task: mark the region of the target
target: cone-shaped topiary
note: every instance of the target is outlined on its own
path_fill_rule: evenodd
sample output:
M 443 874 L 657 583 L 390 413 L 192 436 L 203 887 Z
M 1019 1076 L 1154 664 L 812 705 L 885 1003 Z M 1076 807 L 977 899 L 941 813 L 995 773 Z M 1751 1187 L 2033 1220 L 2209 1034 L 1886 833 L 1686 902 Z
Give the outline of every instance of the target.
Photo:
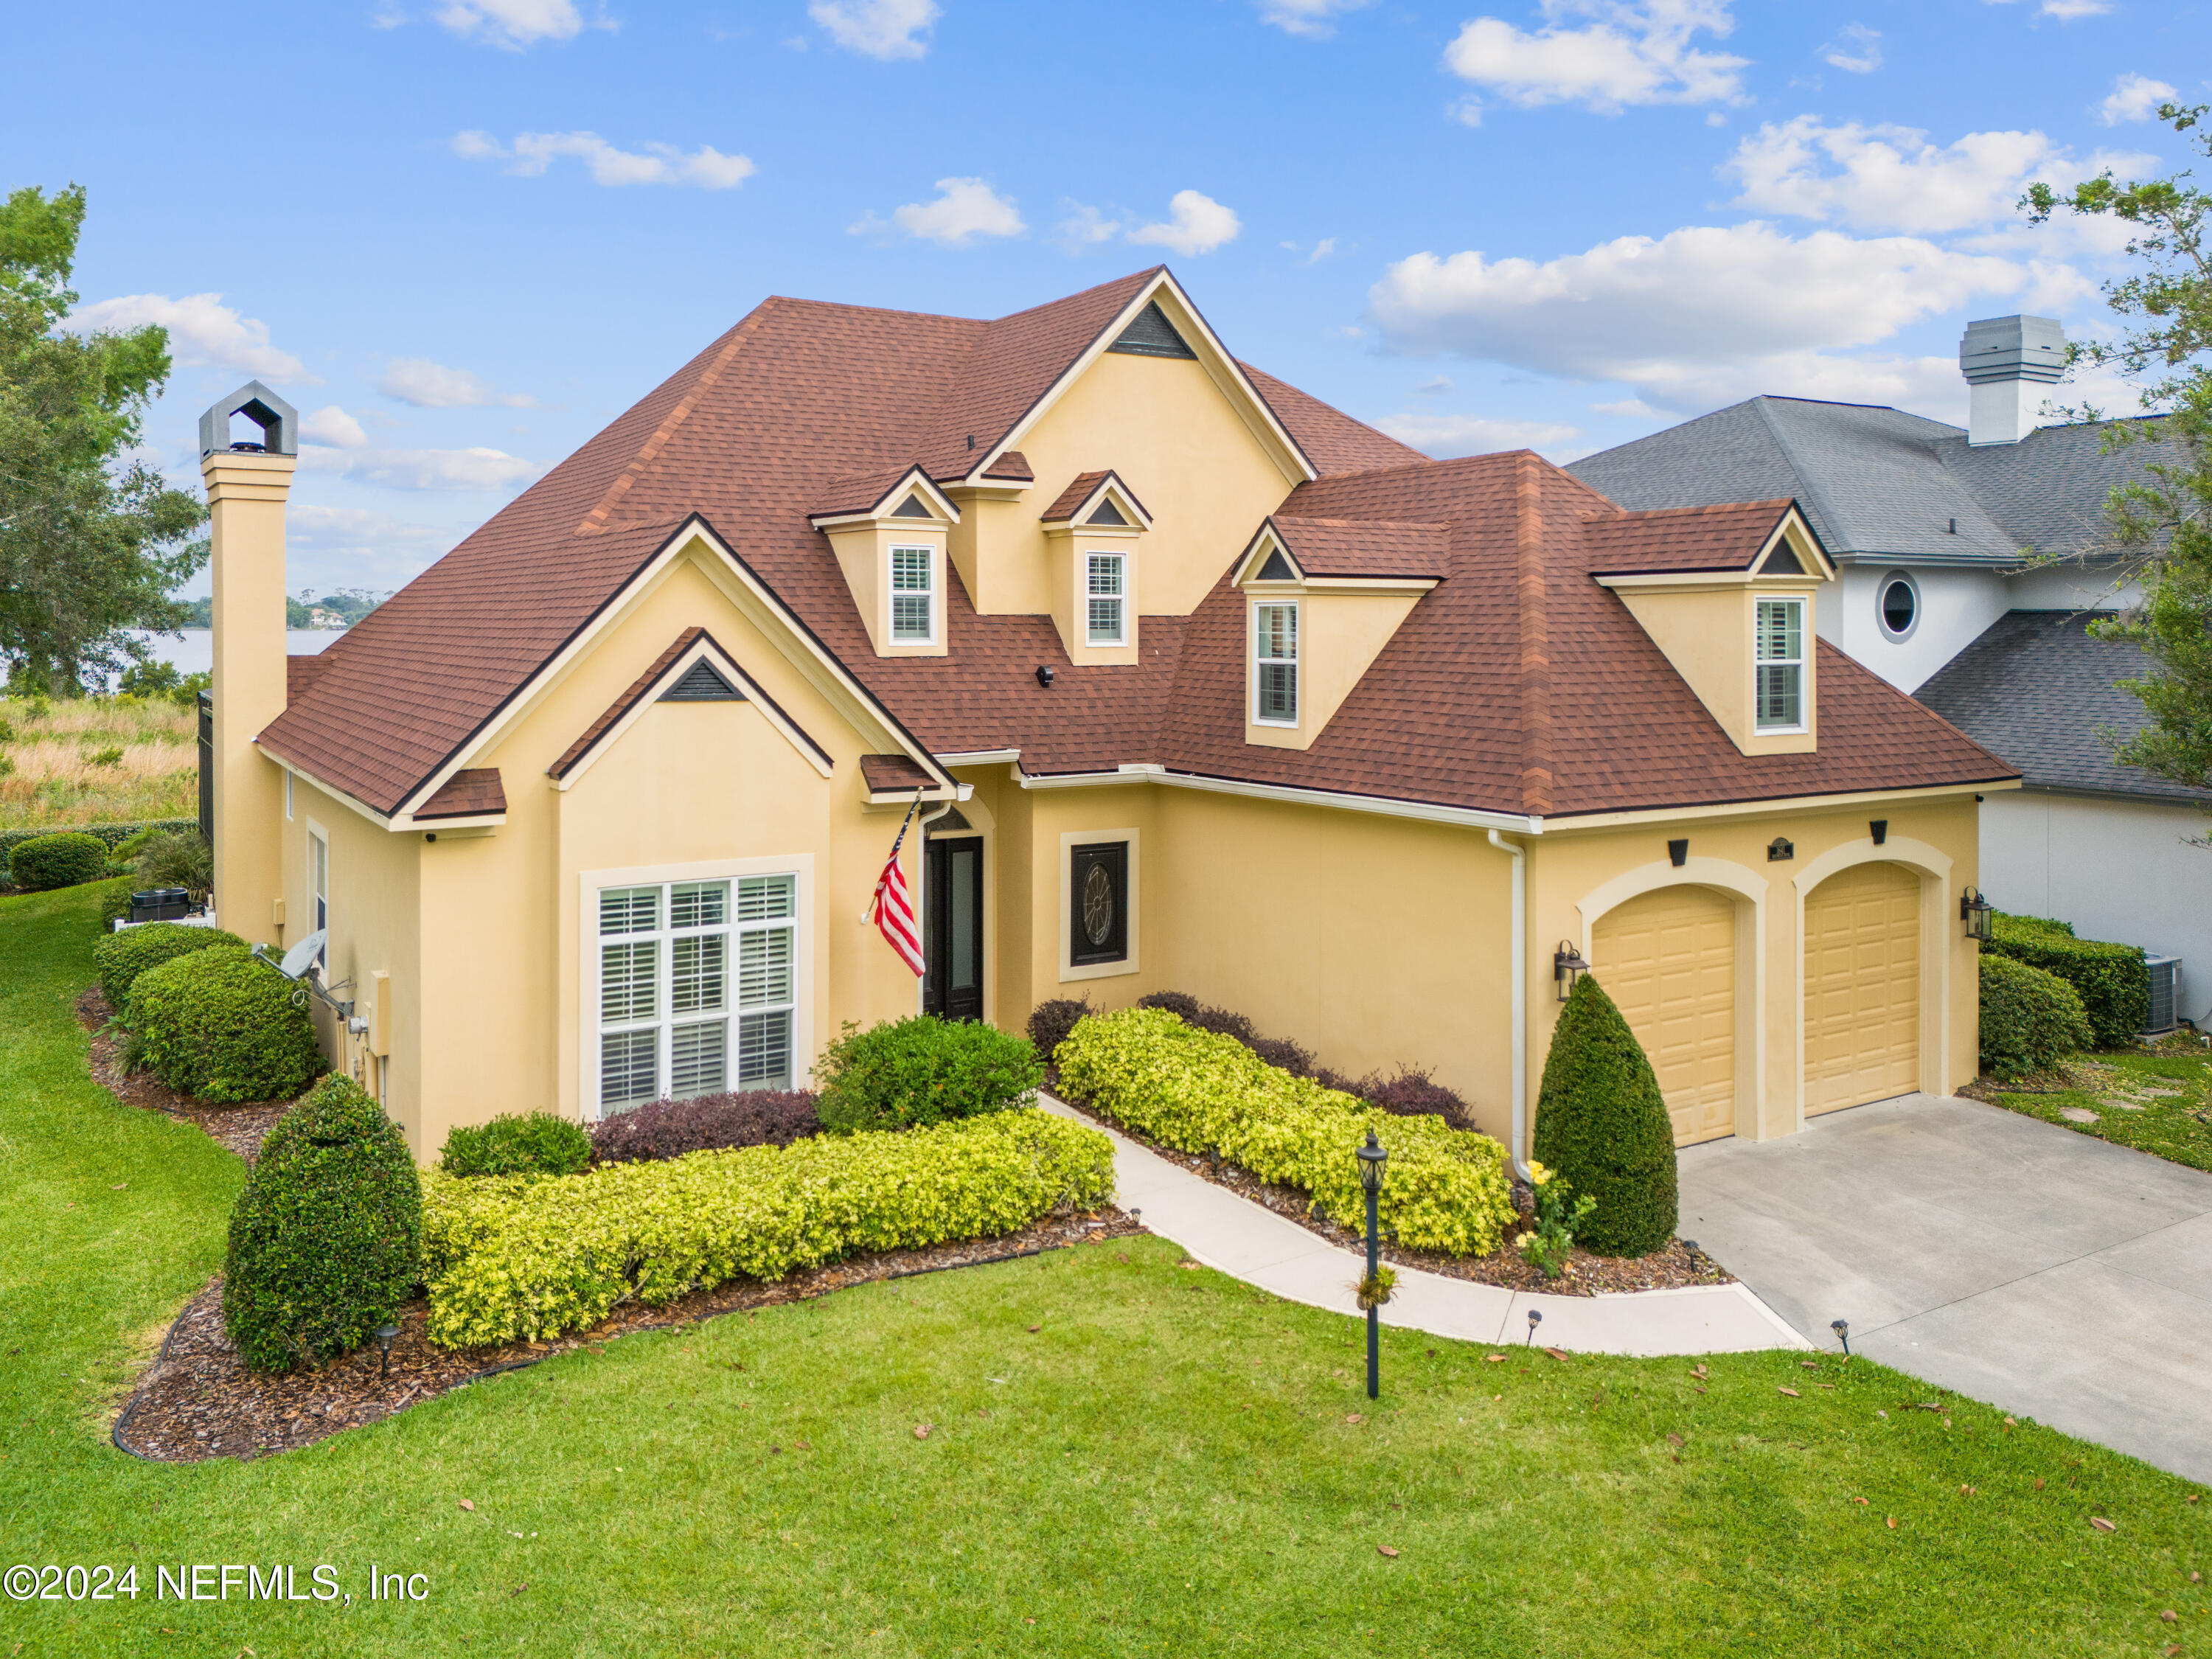
M 1597 1255 L 1639 1256 L 1659 1249 L 1672 1237 L 1677 1222 L 1677 1173 L 1672 1127 L 1651 1066 L 1623 1016 L 1590 974 L 1579 978 L 1555 1027 L 1540 1091 L 1534 1129 L 1534 1158 L 1564 1178 L 1575 1195 L 1595 1197 L 1597 1206 L 1575 1231 L 1575 1243 Z
M 401 1132 L 356 1083 L 343 1075 L 328 1077 L 270 1130 L 232 1215 L 223 1289 L 223 1316 L 229 1338 L 251 1368 L 270 1373 L 314 1366 L 362 1345 L 379 1325 L 390 1322 L 421 1276 L 422 1193 L 416 1168 Z

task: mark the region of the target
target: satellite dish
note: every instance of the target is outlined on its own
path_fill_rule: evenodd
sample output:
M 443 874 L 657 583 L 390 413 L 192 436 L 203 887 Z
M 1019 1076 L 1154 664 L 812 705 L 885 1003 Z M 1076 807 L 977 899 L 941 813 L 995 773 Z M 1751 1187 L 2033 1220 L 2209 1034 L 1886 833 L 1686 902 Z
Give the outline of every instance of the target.
M 283 959 L 280 970 L 293 980 L 301 979 L 322 956 L 327 938 L 327 929 L 319 929 L 290 948 Z

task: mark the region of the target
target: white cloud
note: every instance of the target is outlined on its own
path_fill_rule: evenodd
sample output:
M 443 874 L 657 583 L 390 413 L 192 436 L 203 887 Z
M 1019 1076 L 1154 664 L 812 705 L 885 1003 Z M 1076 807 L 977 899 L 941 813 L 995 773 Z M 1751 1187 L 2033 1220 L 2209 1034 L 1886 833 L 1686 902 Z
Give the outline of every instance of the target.
M 348 451 L 309 445 L 302 447 L 300 464 L 303 470 L 340 476 L 356 481 L 406 490 L 477 490 L 506 489 L 520 483 L 539 471 L 539 464 L 487 447 L 412 450 L 368 449 Z
M 1424 381 L 1416 387 L 1416 391 L 1424 395 L 1442 395 L 1452 391 L 1454 383 L 1448 376 L 1435 375 Z
M 1376 420 L 1376 426 L 1389 435 L 1437 458 L 1470 455 L 1516 448 L 1553 449 L 1580 435 L 1577 427 L 1553 422 L 1491 419 L 1462 415 L 1400 414 Z
M 1970 132 L 1948 146 L 1937 147 L 1919 130 L 1891 125 L 1825 125 L 1815 116 L 1800 116 L 1779 124 L 1768 123 L 1742 139 L 1720 173 L 1743 185 L 1733 205 L 1819 221 L 1929 234 L 1957 230 L 2010 220 L 2027 183 L 2044 173 L 2075 165 L 2067 151 L 2039 131 Z
M 688 154 L 666 143 L 647 143 L 641 152 L 623 151 L 592 131 L 518 134 L 512 147 L 503 145 L 483 131 L 465 131 L 450 141 L 453 152 L 464 159 L 501 161 L 510 174 L 530 177 L 543 176 L 554 159 L 568 155 L 583 161 L 595 183 L 606 187 L 641 185 L 689 185 L 714 190 L 734 188 L 758 171 L 754 161 L 742 155 L 726 155 L 707 145 Z
M 451 0 L 433 11 L 436 21 L 456 35 L 517 52 L 540 40 L 566 40 L 576 36 L 584 22 L 571 0 Z M 380 18 L 375 21 L 380 27 L 392 26 Z
M 1190 256 L 1210 252 L 1236 238 L 1243 228 L 1237 215 L 1231 210 L 1194 189 L 1177 191 L 1170 199 L 1170 216 L 1167 222 L 1150 224 L 1127 234 L 1131 243 L 1163 246 L 1176 253 Z
M 1471 128 L 1479 128 L 1482 125 L 1484 106 L 1480 98 L 1470 94 L 1456 100 L 1446 107 L 1446 113 L 1448 118 L 1460 125 Z
M 2134 73 L 2124 73 L 2115 78 L 2113 91 L 2099 105 L 2099 112 L 2106 126 L 2145 120 L 2153 115 L 2160 103 L 2177 100 L 2179 89 L 2170 84 Z
M 1595 404 L 1590 406 L 1595 412 L 1622 417 L 1653 418 L 1659 413 L 1638 398 L 1615 401 Z
M 333 404 L 307 414 L 301 419 L 299 435 L 302 441 L 341 448 L 365 447 L 368 439 L 359 421 L 339 406 Z
M 392 359 L 376 382 L 376 390 L 381 394 L 421 408 L 451 408 L 497 405 L 534 409 L 541 405 L 525 393 L 501 393 L 471 371 L 451 368 L 423 359 Z
M 930 202 L 903 204 L 893 211 L 889 225 L 871 212 L 848 228 L 852 234 L 879 234 L 895 231 L 945 246 L 966 246 L 979 238 L 1015 236 L 1027 230 L 1013 198 L 998 194 L 983 179 L 947 178 L 934 181 L 939 195 Z
M 942 14 L 935 0 L 810 0 L 809 15 L 840 47 L 881 60 L 918 59 L 925 55 L 927 43 L 916 38 L 927 31 Z
M 1258 0 L 1261 22 L 1281 28 L 1291 34 L 1310 39 L 1327 39 L 1334 33 L 1334 18 L 1371 3 L 1371 0 Z
M 2112 9 L 2111 0 L 2039 0 L 2037 9 L 2037 15 L 2048 16 L 2061 21 L 2069 21 L 2079 18 L 2108 14 Z M 1986 0 L 1987 3 L 1998 4 L 2011 3 L 2013 0 Z
M 221 293 L 206 293 L 175 298 L 151 294 L 118 296 L 80 308 L 70 318 L 70 325 L 82 331 L 131 329 L 155 323 L 167 329 L 172 357 L 179 364 L 217 367 L 268 380 L 320 385 L 319 379 L 307 373 L 300 359 L 271 345 L 268 325 L 221 304 Z
M 1097 208 L 1071 201 L 1061 204 L 1071 211 L 1055 228 L 1055 238 L 1069 252 L 1079 253 L 1113 240 L 1127 228 L 1121 220 L 1109 218 Z
M 1855 74 L 1869 74 L 1881 68 L 1884 61 L 1881 33 L 1854 21 L 1840 30 L 1836 40 L 1823 46 L 1820 50 L 1823 60 L 1833 67 Z
M 1468 21 L 1444 51 L 1445 65 L 1463 79 L 1497 91 L 1517 105 L 1531 106 L 1577 101 L 1601 112 L 1615 112 L 1625 106 L 1742 100 L 1741 71 L 1750 60 L 1691 46 L 1692 37 L 1702 33 L 1724 38 L 1734 28 L 1729 0 L 1543 0 L 1544 27 L 1528 33 L 1494 16 Z M 1583 27 L 1564 27 L 1559 20 L 1570 15 L 1595 19 Z

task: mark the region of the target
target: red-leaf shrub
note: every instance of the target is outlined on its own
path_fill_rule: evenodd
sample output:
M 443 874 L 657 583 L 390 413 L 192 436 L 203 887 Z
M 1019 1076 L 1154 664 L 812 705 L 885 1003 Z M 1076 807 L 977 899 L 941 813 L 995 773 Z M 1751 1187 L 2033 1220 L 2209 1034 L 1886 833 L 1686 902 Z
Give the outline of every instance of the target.
M 812 1093 L 803 1091 L 745 1091 L 679 1100 L 660 1100 L 592 1125 L 594 1162 L 601 1164 L 672 1159 L 695 1152 L 769 1145 L 781 1147 L 821 1132 Z
M 1027 1033 L 1042 1064 L 1052 1066 L 1054 1054 L 1080 1019 L 1098 1012 L 1085 997 L 1052 999 L 1036 1006 L 1027 1022 Z

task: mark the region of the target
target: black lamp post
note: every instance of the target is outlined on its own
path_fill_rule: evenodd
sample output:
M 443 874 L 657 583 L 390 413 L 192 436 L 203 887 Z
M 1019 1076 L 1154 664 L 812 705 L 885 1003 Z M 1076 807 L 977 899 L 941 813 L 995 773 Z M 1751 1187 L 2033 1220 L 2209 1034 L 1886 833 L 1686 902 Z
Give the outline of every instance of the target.
M 1364 1146 L 1358 1150 L 1359 1182 L 1365 1198 L 1367 1258 L 1367 1277 L 1371 1287 L 1378 1268 L 1377 1203 L 1388 1155 L 1370 1127 Z M 1367 1390 L 1370 1401 L 1379 1398 L 1379 1305 L 1370 1296 L 1368 1315 L 1367 1357 Z

